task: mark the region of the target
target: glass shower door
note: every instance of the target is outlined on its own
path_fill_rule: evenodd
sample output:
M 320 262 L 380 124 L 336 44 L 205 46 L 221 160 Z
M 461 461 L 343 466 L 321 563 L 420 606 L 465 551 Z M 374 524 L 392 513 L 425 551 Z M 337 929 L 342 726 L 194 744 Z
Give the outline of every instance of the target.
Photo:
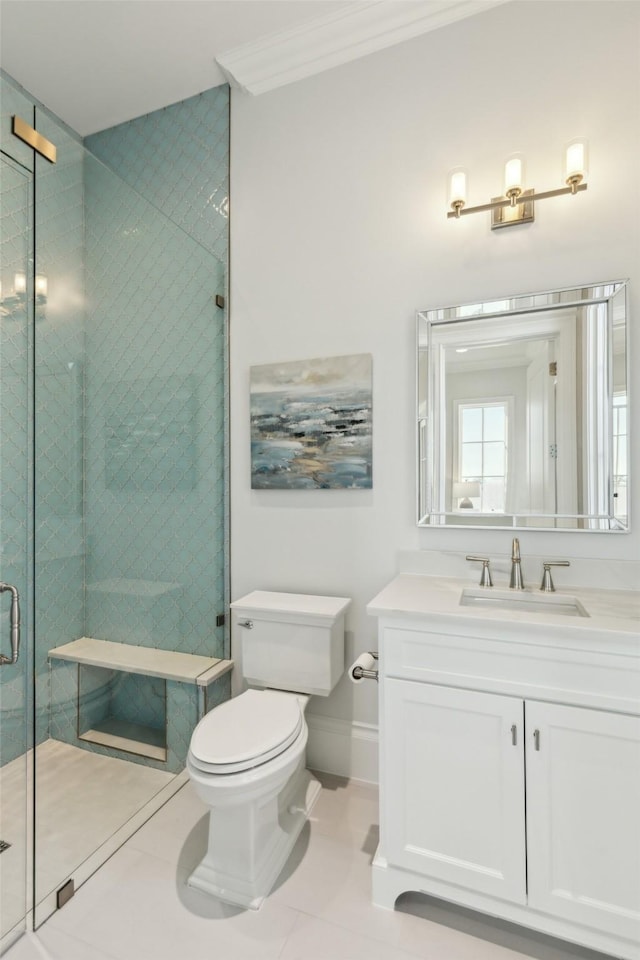
M 37 277 L 34 313 L 34 505 L 35 635 L 34 643 L 35 733 L 34 921 L 38 928 L 183 781 L 189 739 L 203 705 L 197 686 L 159 669 L 157 652 L 221 659 L 225 653 L 225 626 L 216 621 L 225 608 L 224 459 L 226 324 L 215 295 L 224 294 L 224 274 L 216 258 L 44 115 L 36 114 L 38 132 L 57 144 L 56 165 L 36 156 L 35 260 Z M 224 678 L 207 691 L 207 705 L 227 695 Z M 145 671 L 131 663 L 127 648 L 145 648 Z M 114 646 L 119 653 L 111 668 Z
M 30 346 L 28 292 L 32 282 L 29 258 L 32 174 L 5 157 L 1 157 L 0 227 L 1 246 L 0 341 L 0 808 L 0 949 L 24 931 L 27 906 L 27 803 L 29 750 L 31 738 L 28 722 L 27 645 L 25 639 L 28 618 L 27 599 L 31 595 L 28 559 L 32 510 L 29 494 L 30 411 L 31 407 L 29 367 Z M 22 634 L 22 644 L 18 649 L 19 630 Z M 18 604 L 23 608 L 21 625 Z

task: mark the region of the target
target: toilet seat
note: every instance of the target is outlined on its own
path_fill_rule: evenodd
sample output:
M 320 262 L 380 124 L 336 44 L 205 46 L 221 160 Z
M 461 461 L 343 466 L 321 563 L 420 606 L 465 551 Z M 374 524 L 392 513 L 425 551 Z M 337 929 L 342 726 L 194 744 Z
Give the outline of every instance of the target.
M 298 738 L 304 723 L 302 708 L 296 696 L 271 690 L 261 691 L 250 689 L 239 696 L 216 707 L 199 722 L 192 736 L 189 759 L 193 766 L 203 772 L 218 775 L 231 774 L 245 771 L 265 763 L 281 754 Z

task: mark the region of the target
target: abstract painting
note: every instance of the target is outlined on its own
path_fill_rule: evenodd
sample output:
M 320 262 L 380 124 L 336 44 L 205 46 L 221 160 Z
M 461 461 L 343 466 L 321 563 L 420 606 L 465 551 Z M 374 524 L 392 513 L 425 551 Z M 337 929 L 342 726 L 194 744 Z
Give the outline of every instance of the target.
M 250 369 L 251 409 L 251 489 L 368 489 L 372 487 L 372 358 L 370 354 L 355 355 L 255 366 Z

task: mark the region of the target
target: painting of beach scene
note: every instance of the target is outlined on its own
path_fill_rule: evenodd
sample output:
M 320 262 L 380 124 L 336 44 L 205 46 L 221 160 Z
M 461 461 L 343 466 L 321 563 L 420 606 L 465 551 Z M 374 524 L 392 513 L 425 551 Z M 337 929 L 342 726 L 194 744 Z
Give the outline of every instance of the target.
M 372 487 L 372 358 L 370 353 L 255 366 L 250 369 L 251 467 L 251 489 L 368 489 Z

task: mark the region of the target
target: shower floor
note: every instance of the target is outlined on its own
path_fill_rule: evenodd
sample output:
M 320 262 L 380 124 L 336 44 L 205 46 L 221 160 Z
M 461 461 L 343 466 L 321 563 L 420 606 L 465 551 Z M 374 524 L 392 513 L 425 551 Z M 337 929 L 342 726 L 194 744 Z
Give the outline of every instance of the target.
M 124 760 L 101 756 L 59 741 L 49 740 L 37 747 L 35 778 L 36 816 L 35 850 L 36 856 L 36 898 L 38 902 L 53 891 L 99 847 L 173 779 L 175 775 Z M 25 883 L 25 812 L 23 808 L 24 755 L 0 768 L 0 795 L 2 799 L 0 818 L 0 838 L 12 844 L 0 856 L 0 876 L 2 891 L 3 933 L 20 921 L 23 911 L 22 893 Z

